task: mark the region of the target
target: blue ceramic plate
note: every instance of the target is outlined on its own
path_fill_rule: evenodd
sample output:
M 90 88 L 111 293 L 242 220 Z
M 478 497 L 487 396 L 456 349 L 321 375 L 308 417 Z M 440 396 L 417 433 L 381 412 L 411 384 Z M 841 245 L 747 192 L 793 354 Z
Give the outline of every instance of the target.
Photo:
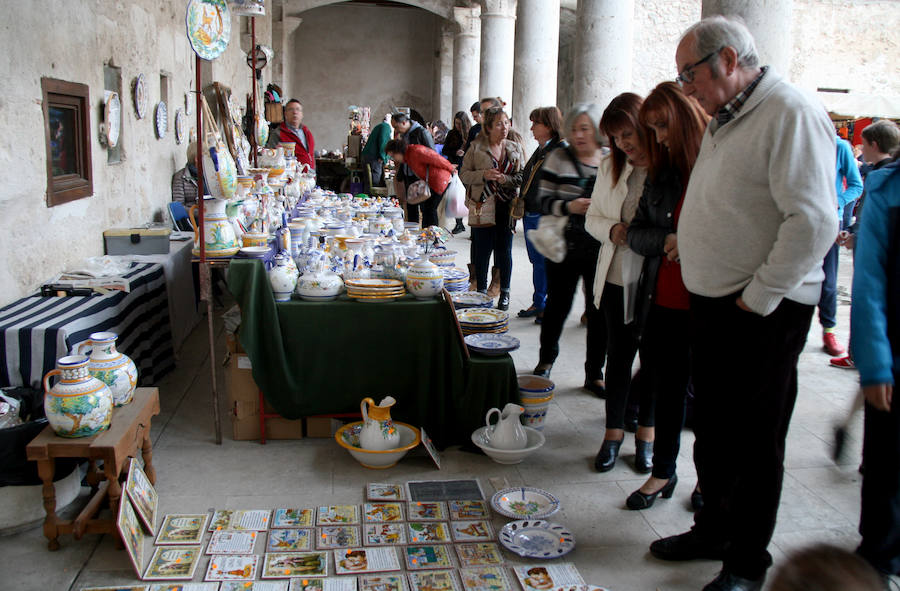
M 478 333 L 468 335 L 464 338 L 466 345 L 472 350 L 487 355 L 501 355 L 519 348 L 520 344 L 520 340 L 507 334 Z
M 574 535 L 561 525 L 545 521 L 539 521 L 526 520 L 524 521 L 514 521 L 507 524 L 500 530 L 499 539 L 502 545 L 517 555 L 528 558 L 541 558 L 550 559 L 565 555 L 575 547 Z

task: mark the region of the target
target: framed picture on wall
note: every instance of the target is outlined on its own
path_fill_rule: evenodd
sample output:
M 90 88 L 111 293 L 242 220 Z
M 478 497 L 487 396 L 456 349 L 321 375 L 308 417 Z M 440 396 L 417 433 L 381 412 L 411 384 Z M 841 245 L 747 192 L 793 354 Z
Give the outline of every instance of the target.
M 93 191 L 91 158 L 89 89 L 88 85 L 41 77 L 47 168 L 47 205 L 50 207 L 92 195 Z

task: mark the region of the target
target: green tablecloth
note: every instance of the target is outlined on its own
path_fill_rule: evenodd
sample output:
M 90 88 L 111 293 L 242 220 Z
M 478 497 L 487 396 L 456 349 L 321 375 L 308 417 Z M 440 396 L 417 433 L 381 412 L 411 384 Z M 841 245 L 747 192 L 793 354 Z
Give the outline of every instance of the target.
M 239 339 L 251 360 L 254 379 L 272 406 L 286 419 L 318 414 L 358 412 L 361 399 L 368 395 L 377 401 L 389 394 L 399 401 L 391 411 L 394 419 L 425 428 L 438 447 L 469 442 L 470 433 L 483 424 L 485 411 L 519 399 L 515 368 L 510 356 L 466 358 L 450 305 L 440 299 L 419 302 L 410 296 L 387 303 L 359 303 L 344 296 L 333 302 L 275 302 L 261 260 L 233 260 L 229 267 L 228 284 L 243 313 Z

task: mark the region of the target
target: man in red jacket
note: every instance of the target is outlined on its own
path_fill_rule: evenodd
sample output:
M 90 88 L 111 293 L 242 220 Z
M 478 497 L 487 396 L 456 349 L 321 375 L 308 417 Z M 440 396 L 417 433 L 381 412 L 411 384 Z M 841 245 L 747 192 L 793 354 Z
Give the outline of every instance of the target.
M 295 142 L 295 154 L 299 163 L 308 165 L 311 169 L 315 170 L 314 143 L 314 137 L 308 128 L 302 124 L 303 114 L 302 104 L 296 99 L 290 99 L 284 108 L 284 121 L 270 133 L 267 143 L 267 147 L 276 148 L 280 142 Z

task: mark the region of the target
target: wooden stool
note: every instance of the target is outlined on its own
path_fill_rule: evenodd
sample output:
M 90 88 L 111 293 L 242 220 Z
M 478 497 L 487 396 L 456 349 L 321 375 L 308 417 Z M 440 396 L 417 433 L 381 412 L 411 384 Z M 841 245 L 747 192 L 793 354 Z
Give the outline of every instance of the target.
M 50 551 L 59 549 L 59 534 L 72 533 L 77 541 L 86 533 L 115 533 L 117 516 L 122 492 L 120 478 L 123 468 L 127 468 L 129 457 L 136 457 L 139 451 L 145 464 L 144 470 L 151 483 L 155 483 L 156 476 L 152 461 L 152 446 L 150 435 L 152 417 L 160 413 L 158 388 L 137 388 L 132 403 L 113 409 L 110 429 L 94 436 L 82 438 L 59 438 L 48 425 L 26 448 L 27 459 L 37 461 L 39 475 L 43 482 L 42 496 L 46 515 L 43 527 Z M 89 460 L 89 470 L 86 478 L 92 489 L 93 496 L 74 521 L 59 519 L 56 514 L 54 476 L 55 458 L 85 458 Z M 93 519 L 107 495 L 112 516 L 108 519 Z M 97 469 L 97 460 L 104 462 L 102 471 Z

